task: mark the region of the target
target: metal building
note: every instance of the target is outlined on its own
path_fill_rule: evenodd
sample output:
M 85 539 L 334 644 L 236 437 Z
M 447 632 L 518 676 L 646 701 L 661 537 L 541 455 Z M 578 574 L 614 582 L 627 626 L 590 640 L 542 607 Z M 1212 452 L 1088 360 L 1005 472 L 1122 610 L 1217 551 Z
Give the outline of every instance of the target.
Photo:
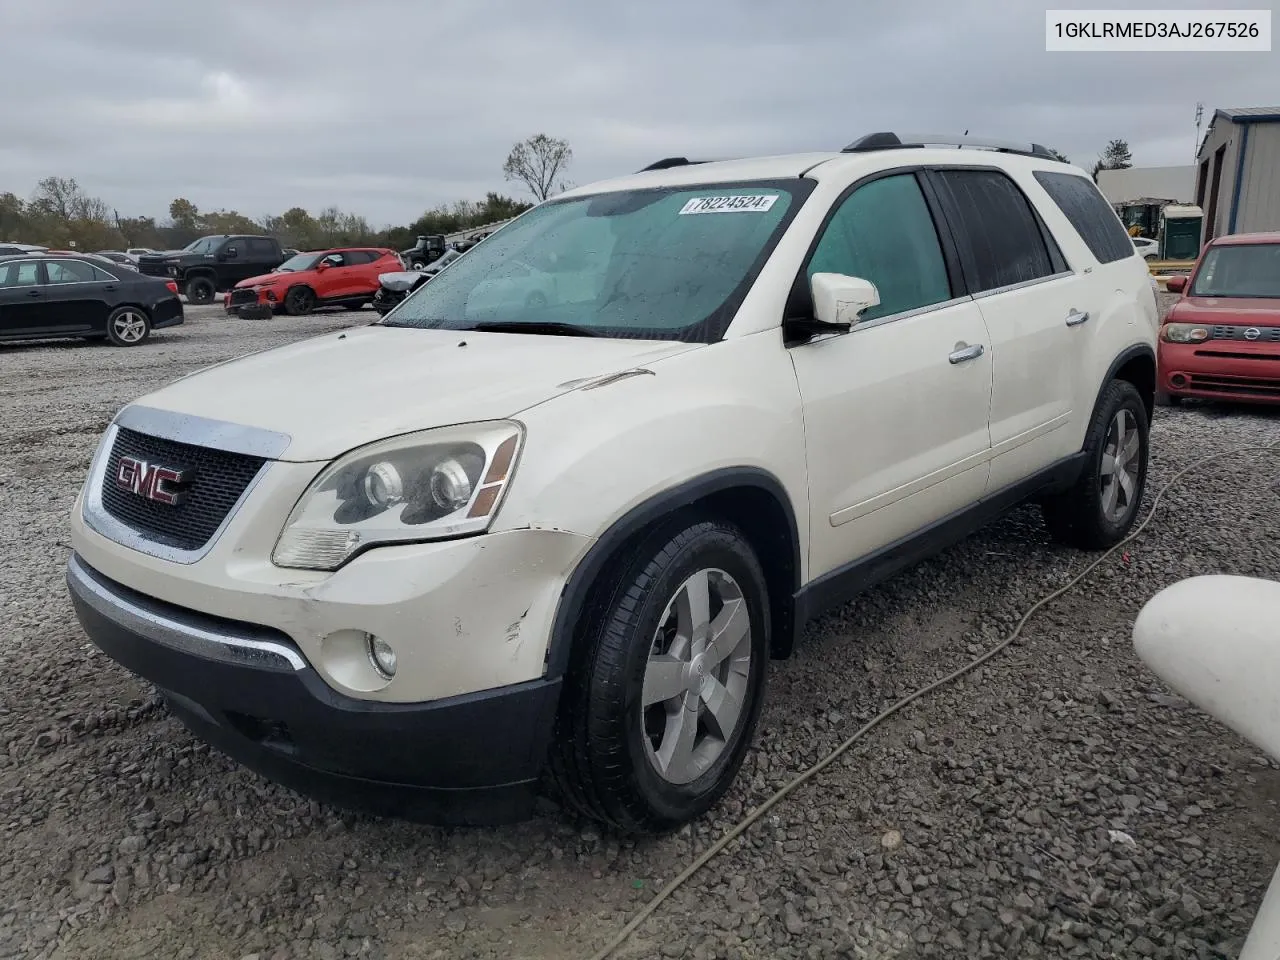
M 1216 109 L 1197 155 L 1196 204 L 1204 210 L 1202 244 L 1218 236 L 1240 233 L 1280 230 L 1280 106 Z

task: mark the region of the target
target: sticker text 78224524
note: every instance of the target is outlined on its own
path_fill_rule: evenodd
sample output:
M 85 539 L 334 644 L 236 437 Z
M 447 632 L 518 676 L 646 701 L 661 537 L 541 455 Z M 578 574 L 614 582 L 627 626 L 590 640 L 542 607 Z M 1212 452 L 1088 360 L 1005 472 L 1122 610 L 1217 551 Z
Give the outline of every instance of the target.
M 714 213 L 750 212 L 764 212 L 769 211 L 778 198 L 778 194 L 766 195 L 726 195 L 695 198 L 688 201 L 679 211 L 679 215 Z

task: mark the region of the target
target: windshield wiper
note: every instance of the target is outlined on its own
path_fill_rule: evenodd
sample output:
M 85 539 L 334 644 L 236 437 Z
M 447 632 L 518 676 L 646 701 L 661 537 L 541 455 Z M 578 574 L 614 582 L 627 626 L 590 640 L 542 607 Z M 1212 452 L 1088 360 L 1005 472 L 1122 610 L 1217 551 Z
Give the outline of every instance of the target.
M 510 332 L 554 335 L 595 337 L 600 335 L 597 331 L 584 326 L 568 323 L 548 321 L 529 322 L 511 321 L 493 321 L 479 323 L 468 329 L 480 332 Z

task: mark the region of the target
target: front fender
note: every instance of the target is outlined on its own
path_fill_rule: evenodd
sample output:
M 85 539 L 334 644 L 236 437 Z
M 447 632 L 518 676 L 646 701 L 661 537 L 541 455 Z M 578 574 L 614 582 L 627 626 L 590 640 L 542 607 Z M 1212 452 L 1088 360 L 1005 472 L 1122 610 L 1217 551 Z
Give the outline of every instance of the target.
M 654 362 L 641 373 L 565 392 L 517 415 L 527 428 L 525 448 L 495 528 L 550 527 L 597 538 L 630 510 L 683 483 L 724 469 L 755 468 L 775 476 L 794 508 L 803 548 L 807 543 L 808 519 L 803 420 L 793 369 L 777 331 L 723 341 Z

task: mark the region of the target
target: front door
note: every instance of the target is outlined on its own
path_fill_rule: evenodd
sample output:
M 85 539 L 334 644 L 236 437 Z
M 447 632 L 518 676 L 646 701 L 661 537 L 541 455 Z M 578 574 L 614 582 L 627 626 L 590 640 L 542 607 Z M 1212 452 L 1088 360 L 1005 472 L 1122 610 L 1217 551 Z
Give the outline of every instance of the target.
M 0 263 L 0 337 L 12 337 L 56 330 L 56 326 L 49 318 L 49 306 L 41 280 L 40 262 L 33 260 Z
M 865 182 L 842 200 L 824 230 L 806 272 L 834 272 L 867 279 L 876 285 L 881 304 L 864 312 L 848 334 L 822 337 L 790 350 L 802 399 L 810 491 L 810 572 L 815 578 L 852 562 L 979 501 L 987 484 L 989 447 L 988 417 L 992 386 L 992 359 L 987 331 L 979 307 L 967 296 L 957 296 L 960 280 L 956 264 L 944 255 L 932 211 L 915 173 L 900 173 Z

